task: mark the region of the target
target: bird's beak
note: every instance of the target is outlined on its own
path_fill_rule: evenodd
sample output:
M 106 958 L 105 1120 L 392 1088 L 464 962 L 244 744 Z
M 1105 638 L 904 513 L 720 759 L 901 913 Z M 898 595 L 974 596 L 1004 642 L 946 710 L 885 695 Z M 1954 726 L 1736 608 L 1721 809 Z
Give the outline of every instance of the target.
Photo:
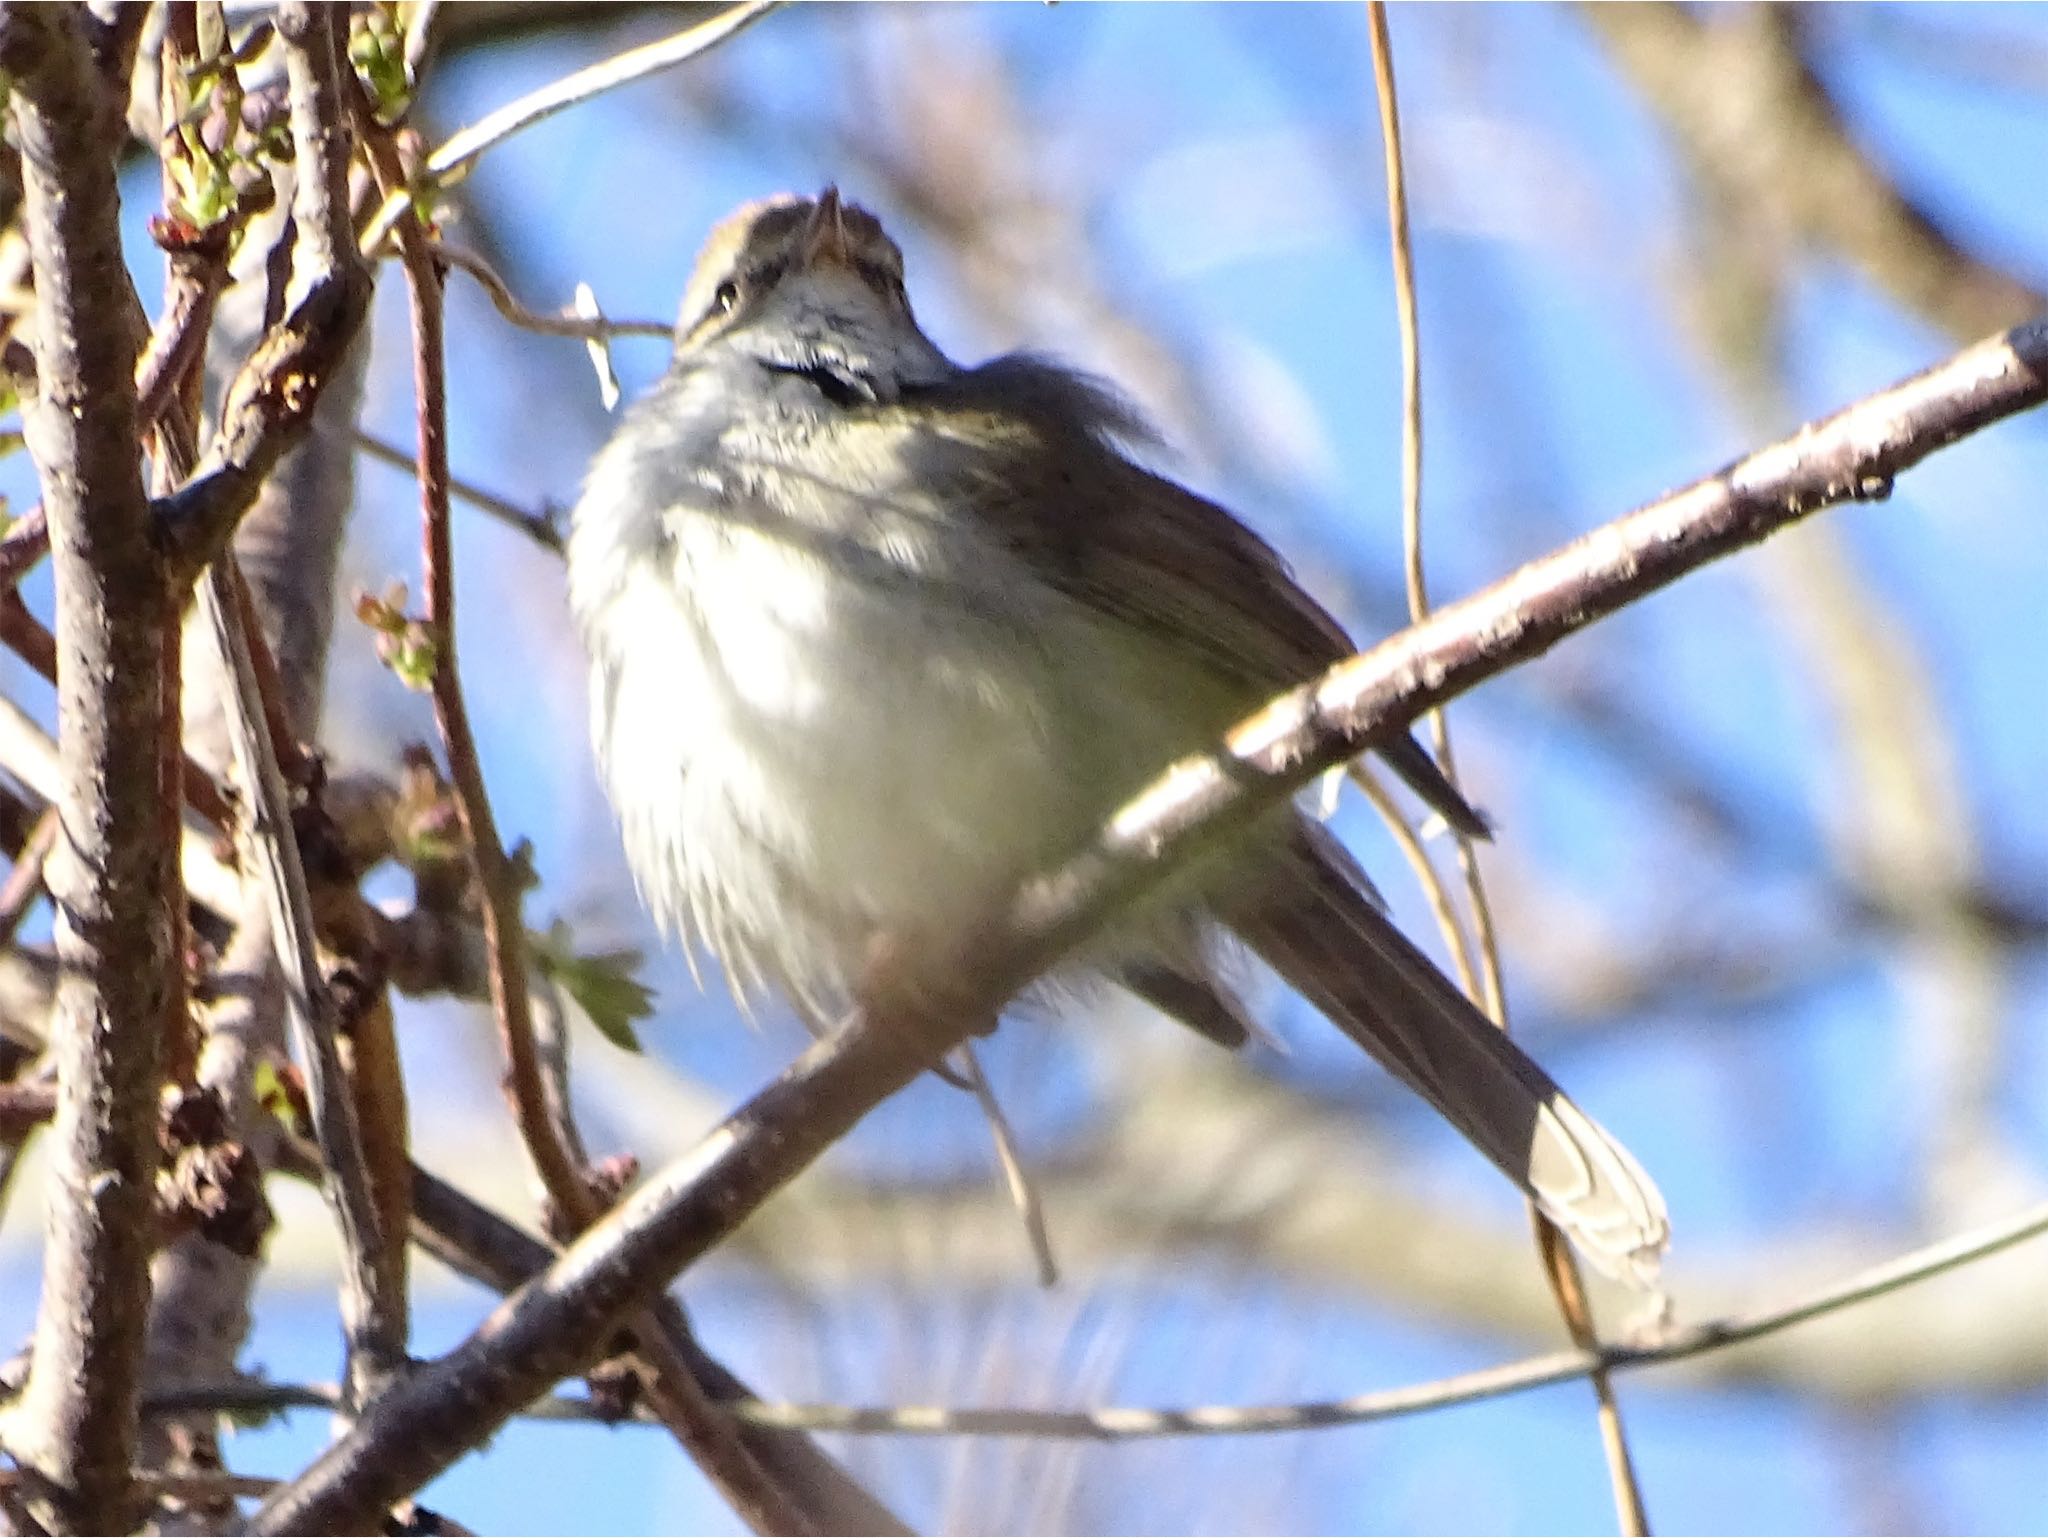
M 803 265 L 810 266 L 825 260 L 850 267 L 851 255 L 840 197 L 835 186 L 827 186 L 819 196 L 804 231 L 801 248 Z

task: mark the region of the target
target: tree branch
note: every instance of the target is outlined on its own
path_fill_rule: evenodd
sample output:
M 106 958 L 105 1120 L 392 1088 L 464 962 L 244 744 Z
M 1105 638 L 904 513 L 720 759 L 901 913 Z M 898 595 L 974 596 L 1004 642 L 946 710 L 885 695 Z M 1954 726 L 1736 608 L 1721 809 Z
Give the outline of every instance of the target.
M 478 888 L 494 1010 L 507 1060 L 506 1089 L 519 1130 L 563 1232 L 580 1235 L 605 1209 L 584 1165 L 573 1129 L 553 1112 L 541 1072 L 529 984 L 522 883 L 498 833 L 462 690 L 456 654 L 449 470 L 446 449 L 446 386 L 443 325 L 443 274 L 417 220 L 405 219 L 395 231 L 407 276 L 413 324 L 426 624 L 435 653 L 431 692 L 449 763 L 451 781 Z M 764 1534 L 816 1531 L 808 1515 L 763 1469 L 693 1377 L 680 1343 L 688 1338 L 677 1309 L 662 1303 L 635 1323 L 648 1373 L 647 1397 L 714 1485 L 748 1524 Z M 397 176 L 396 157 L 373 138 L 372 160 L 387 185 Z
M 1423 545 L 1422 486 L 1424 455 L 1421 350 L 1415 275 L 1392 48 L 1384 0 L 1372 0 L 1367 9 L 1386 178 L 1393 275 L 1402 368 L 1402 528 L 1406 591 L 1411 622 L 1425 619 L 1430 609 Z M 1620 1529 L 1628 1535 L 1647 1535 L 1650 1530 L 1644 1497 L 1618 1399 L 1605 1366 L 1596 1365 L 1589 1376 Z M 1483 993 L 1467 990 L 1503 1033 L 1510 1028 L 1502 963 L 1492 908 L 1468 832 L 1454 829 L 1455 847 L 1480 960 Z M 1540 1261 L 1574 1345 L 1595 1352 L 1600 1343 L 1578 1264 L 1561 1231 L 1532 1201 L 1529 1208 Z M 1460 785 L 1447 712 L 1439 709 L 1427 717 L 1436 758 L 1449 784 Z M 1433 868 L 1424 862 L 1429 886 L 1435 887 Z
M 8 1445 L 30 1478 L 30 1511 L 53 1531 L 127 1531 L 139 1512 L 131 1472 L 146 1314 L 157 1145 L 159 1056 L 167 1029 L 184 1014 L 183 959 L 177 944 L 179 787 L 158 749 L 176 727 L 165 664 L 175 660 L 176 608 L 157 559 L 137 451 L 136 333 L 128 310 L 113 156 L 119 138 L 74 7 L 12 6 L 0 13 L 0 63 L 12 81 L 13 130 L 21 149 L 36 296 L 34 333 L 39 395 L 24 422 L 52 534 L 56 589 L 62 837 L 51 868 L 60 974 L 53 1045 L 59 1076 L 44 1274 L 29 1387 L 7 1418 Z
M 446 1264 L 505 1294 L 547 1269 L 557 1251 L 416 1165 L 415 1241 Z M 732 1428 L 757 1463 L 801 1505 L 812 1526 L 824 1532 L 872 1534 L 909 1533 L 901 1518 L 881 1503 L 806 1435 L 740 1423 Z M 755 1399 L 753 1391 L 685 1331 L 676 1338 L 675 1347 L 689 1376 L 706 1397 L 722 1407 Z

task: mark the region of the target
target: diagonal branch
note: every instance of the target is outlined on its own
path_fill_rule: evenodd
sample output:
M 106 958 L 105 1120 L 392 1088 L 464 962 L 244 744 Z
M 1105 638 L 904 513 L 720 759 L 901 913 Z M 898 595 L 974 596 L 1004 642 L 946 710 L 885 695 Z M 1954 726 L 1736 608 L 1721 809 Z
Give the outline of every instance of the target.
M 557 1252 L 430 1173 L 415 1166 L 414 1240 L 453 1268 L 501 1292 L 510 1292 L 545 1269 Z M 731 1428 L 761 1468 L 796 1499 L 812 1525 L 825 1532 L 898 1534 L 910 1532 L 903 1521 L 806 1436 L 738 1422 Z M 751 1389 L 684 1331 L 674 1343 L 689 1378 L 722 1408 L 755 1399 Z
M 1858 141 L 1839 104 L 1800 50 L 1799 20 L 1788 7 L 1755 7 L 1712 14 L 1671 3 L 1581 6 L 1580 12 L 1683 147 L 1739 186 L 1752 209 L 1819 246 L 1833 251 L 1897 303 L 1960 340 L 2040 311 L 2043 293 L 1960 244 Z
M 1429 709 L 1538 654 L 1581 628 L 1834 503 L 1884 498 L 1895 476 L 1956 439 L 2048 399 L 2048 323 L 2036 322 L 1996 337 L 1591 533 L 1283 696 L 1233 731 L 1223 749 L 1178 763 L 1113 819 L 1091 849 L 1021 895 L 944 997 L 921 1009 L 869 1005 L 808 1052 L 690 1153 L 662 1170 L 491 1315 L 468 1340 L 391 1391 L 304 1474 L 275 1493 L 256 1514 L 255 1532 L 355 1529 L 450 1464 L 533 1398 L 601 1353 L 618 1318 L 712 1248 L 871 1109 L 961 1041 L 968 1023 L 985 1017 L 1142 891 L 1250 825 L 1262 813 Z
M 177 926 L 180 789 L 158 748 L 178 730 L 166 666 L 175 666 L 176 609 L 156 557 L 137 451 L 136 334 L 128 308 L 113 157 L 121 127 L 106 105 L 75 7 L 8 6 L 0 16 L 0 62 L 11 81 L 12 126 L 21 154 L 36 297 L 34 328 L 38 396 L 24 421 L 51 528 L 56 589 L 62 832 L 51 868 L 59 975 L 53 1049 L 59 1077 L 45 1262 L 30 1384 L 6 1422 L 7 1445 L 28 1475 L 32 1514 L 53 1531 L 127 1531 L 138 1513 L 131 1471 L 146 1316 L 161 1043 L 186 1004 Z
M 305 1069 L 313 1127 L 322 1152 L 323 1184 L 343 1241 L 342 1313 L 348 1351 L 347 1375 L 352 1399 L 359 1403 L 405 1361 L 406 1317 L 400 1274 L 391 1250 L 399 1237 L 382 1233 L 356 1109 L 340 1055 L 335 1003 L 319 968 L 311 905 L 283 778 L 274 751 L 243 616 L 245 598 L 232 555 L 223 555 L 200 584 L 200 607 L 222 657 L 227 728 L 248 800 L 245 841 L 268 901 L 294 1049 Z

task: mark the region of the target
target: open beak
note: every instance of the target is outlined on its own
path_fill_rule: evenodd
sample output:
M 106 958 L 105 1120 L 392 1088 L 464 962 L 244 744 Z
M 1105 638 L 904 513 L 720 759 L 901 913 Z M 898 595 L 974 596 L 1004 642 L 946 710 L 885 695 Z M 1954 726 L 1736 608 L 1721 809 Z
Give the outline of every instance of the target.
M 807 266 L 830 260 L 842 266 L 851 266 L 850 250 L 840 197 L 836 187 L 828 185 L 819 195 L 804 231 L 801 248 L 803 264 Z

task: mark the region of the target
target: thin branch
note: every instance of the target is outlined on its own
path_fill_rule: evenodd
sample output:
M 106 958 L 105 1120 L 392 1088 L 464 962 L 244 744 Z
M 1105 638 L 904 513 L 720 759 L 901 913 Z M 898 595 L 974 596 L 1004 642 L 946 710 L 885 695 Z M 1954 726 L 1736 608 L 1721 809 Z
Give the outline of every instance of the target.
M 45 864 L 56 844 L 61 825 L 57 809 L 53 804 L 40 814 L 28 838 L 19 851 L 4 884 L 0 884 L 0 949 L 12 947 L 21 924 L 45 890 Z
M 941 995 L 921 1011 L 871 1001 L 687 1154 L 656 1174 L 448 1354 L 392 1389 L 310 1469 L 266 1503 L 253 1522 L 259 1533 L 354 1527 L 449 1465 L 510 1415 L 604 1351 L 617 1318 L 719 1242 L 870 1110 L 958 1044 L 965 1033 L 1142 891 L 1253 824 L 1263 813 L 1427 710 L 1544 651 L 1575 631 L 1831 504 L 1886 496 L 1894 476 L 1951 442 L 2048 398 L 2048 323 L 2035 323 L 1991 339 L 1584 537 L 1281 697 L 1231 733 L 1223 749 L 1178 763 L 1114 818 L 1089 851 L 1023 893 Z
M 1411 623 L 1421 623 L 1430 611 L 1423 546 L 1422 481 L 1424 464 L 1421 359 L 1415 272 L 1394 68 L 1384 0 L 1368 4 L 1371 53 L 1383 148 L 1402 371 L 1402 523 L 1405 581 Z M 1624 1533 L 1645 1536 L 1649 1531 L 1646 1508 L 1616 1396 L 1606 1369 L 1596 1367 L 1590 1376 L 1618 1522 Z M 1581 1350 L 1597 1350 L 1599 1341 L 1577 1262 L 1558 1228 L 1531 1204 L 1539 1253 L 1569 1335 Z M 1484 1004 L 1499 1030 L 1509 1030 L 1502 964 L 1490 907 L 1470 836 L 1453 827 L 1460 869 L 1477 930 Z M 1452 786 L 1459 784 L 1447 712 L 1439 708 L 1428 717 L 1437 760 Z
M 48 526 L 42 507 L 38 504 L 25 512 L 9 525 L 4 535 L 0 535 L 0 586 L 11 591 L 47 555 L 49 544 Z
M 2048 1234 L 2048 1202 L 1949 1239 L 1919 1248 L 1788 1302 L 1687 1326 L 1652 1344 L 1548 1353 L 1468 1373 L 1340 1399 L 1257 1405 L 1172 1408 L 1117 1406 L 1072 1410 L 926 1405 L 864 1406 L 769 1401 L 721 1394 L 720 1406 L 750 1427 L 795 1432 L 911 1437 L 961 1436 L 1072 1439 L 1105 1442 L 1286 1433 L 1387 1421 L 1507 1396 L 1583 1378 L 1599 1370 L 1623 1371 L 1676 1363 L 1749 1343 L 1925 1282 Z M 279 1384 L 253 1380 L 177 1388 L 145 1399 L 152 1413 L 199 1410 L 253 1413 L 339 1406 L 339 1389 L 320 1384 Z M 617 1423 L 618 1416 L 584 1398 L 561 1396 L 536 1400 L 519 1412 L 521 1417 Z
M 49 682 L 57 683 L 57 649 L 54 634 L 28 609 L 17 593 L 0 589 L 0 641 Z M 182 780 L 185 799 L 191 810 L 224 831 L 233 824 L 226 800 L 210 773 L 187 755 L 183 763 Z
M 208 321 L 227 274 L 224 261 L 208 260 L 184 264 L 190 280 L 172 285 L 167 295 L 168 311 L 152 332 L 142 356 L 136 361 L 138 431 L 148 432 L 170 404 L 171 392 L 185 379 L 205 345 Z M 49 528 L 39 505 L 11 523 L 0 540 L 0 587 L 11 589 L 48 554 Z
M 154 1499 L 204 1501 L 238 1497 L 260 1498 L 273 1490 L 279 1482 L 275 1479 L 255 1476 L 240 1476 L 224 1471 L 210 1471 L 202 1473 L 166 1473 L 148 1470 L 133 1471 L 132 1479 Z M 15 1470 L 0 1470 L 0 1490 L 11 1496 L 23 1490 L 31 1482 Z
M 72 7 L 9 6 L 0 16 L 0 65 L 9 77 L 13 139 L 20 149 L 35 286 L 36 398 L 24 418 L 51 531 L 57 595 L 62 844 L 51 871 L 60 975 L 52 1050 L 59 1076 L 43 1279 L 29 1385 L 5 1418 L 6 1445 L 31 1480 L 30 1509 L 42 1525 L 65 1531 L 127 1531 L 141 1510 L 131 1475 L 145 1325 L 158 1113 L 158 1061 L 165 1033 L 184 1011 L 183 969 L 173 917 L 181 908 L 177 858 L 179 791 L 174 773 L 166 784 L 158 748 L 176 724 L 164 666 L 175 654 L 176 612 L 155 560 L 137 449 L 136 334 L 129 321 L 113 156 L 120 137 Z
M 54 1115 L 57 1097 L 56 1085 L 42 1080 L 0 1082 L 0 1142 L 17 1146 L 30 1132 L 44 1124 Z
M 156 424 L 202 359 L 217 301 L 230 279 L 224 249 L 175 253 L 172 260 L 181 280 L 168 285 L 165 297 L 166 311 L 158 322 L 136 367 L 139 425 L 146 429 Z M 224 248 L 227 240 L 223 230 L 216 244 Z
M 1007 1191 L 1023 1225 L 1041 1285 L 1050 1289 L 1059 1283 L 1059 1272 L 1044 1209 L 1010 1124 L 994 1092 L 973 1043 L 969 1041 L 956 1056 L 960 1074 L 986 1120 Z
M 851 1434 L 1071 1437 L 1107 1441 L 1299 1431 L 1405 1417 L 1571 1381 L 1604 1370 L 1618 1371 L 1674 1363 L 1747 1343 L 1904 1289 L 2048 1234 L 2048 1204 L 2041 1204 L 2008 1218 L 1919 1249 L 1785 1304 L 1683 1327 L 1650 1346 L 1617 1345 L 1552 1353 L 1453 1377 L 1337 1400 L 1261 1406 L 1216 1406 L 1185 1409 L 1109 1408 L 1068 1412 L 917 1406 L 872 1408 L 737 1402 L 728 1407 L 751 1424 Z
M 349 19 L 346 11 L 304 0 L 287 0 L 277 8 L 276 26 L 287 52 L 289 96 L 295 155 L 293 280 L 299 284 L 362 269 L 355 243 L 350 194 L 350 166 L 355 145 L 348 106 L 354 87 L 343 74 Z
M 564 553 L 565 545 L 559 510 L 548 504 L 534 512 L 452 475 L 448 483 L 451 494 L 526 535 L 533 542 L 558 556 Z M 417 463 L 415 457 L 369 432 L 358 429 L 353 437 L 357 450 L 382 464 L 414 474 Z M 4 538 L 0 538 L 0 561 L 6 554 Z M 0 580 L 4 580 L 4 568 L 0 568 Z
M 1672 3 L 1580 6 L 1579 14 L 1604 40 L 1617 64 L 1632 78 L 1646 101 L 1693 154 L 1716 165 L 1768 219 L 1838 253 L 1891 299 L 1960 340 L 2040 312 L 2048 296 L 1960 245 L 1932 214 L 1901 191 L 1897 180 L 1858 143 L 1839 105 L 1799 52 L 1798 19 L 1781 6 L 1708 14 Z
M 558 1252 L 416 1164 L 413 1168 L 415 1242 L 456 1271 L 504 1294 L 545 1270 Z M 801 1500 L 811 1525 L 821 1531 L 857 1534 L 908 1534 L 909 1527 L 805 1435 L 739 1423 L 732 1428 L 754 1459 L 785 1490 Z M 689 1379 L 721 1406 L 755 1398 L 750 1388 L 701 1346 L 685 1328 L 673 1340 Z
M 553 82 L 494 111 L 475 124 L 454 134 L 429 156 L 420 174 L 426 189 L 449 185 L 460 179 L 486 150 L 524 129 L 569 108 L 647 76 L 680 65 L 732 37 L 775 8 L 780 0 L 747 0 L 665 39 L 635 48 Z M 393 187 L 362 237 L 361 250 L 374 253 L 414 205 L 418 189 L 412 186 Z
M 406 1317 L 397 1264 L 380 1224 L 356 1109 L 339 1053 L 335 1004 L 320 972 L 311 906 L 292 822 L 288 792 L 280 772 L 250 649 L 232 555 L 222 555 L 200 585 L 200 607 L 221 655 L 226 725 L 247 799 L 245 840 L 270 907 L 293 1047 L 305 1070 L 313 1126 L 327 1176 L 322 1185 L 335 1214 L 343 1251 L 341 1313 L 348 1346 L 348 1380 L 359 1403 L 405 1361 Z
M 484 290 L 501 316 L 514 326 L 539 334 L 588 341 L 607 341 L 624 335 L 667 340 L 674 336 L 674 325 L 665 322 L 609 319 L 582 315 L 572 311 L 548 313 L 533 310 L 518 301 L 503 278 L 478 254 L 437 239 L 433 252 L 449 266 L 470 275 Z
M 56 743 L 45 729 L 12 700 L 0 694 L 0 764 L 45 801 L 55 803 L 62 793 L 63 773 Z M 182 832 L 183 867 L 189 895 L 222 915 L 234 913 L 240 886 L 239 875 L 224 864 L 207 836 L 189 827 Z M 5 603 L 0 603 L 0 631 L 4 631 Z
M 1378 813 L 1385 828 L 1412 871 L 1446 943 L 1460 987 L 1471 997 L 1478 997 L 1481 987 L 1472 954 L 1471 942 L 1455 910 L 1452 899 L 1419 834 L 1403 814 L 1394 797 L 1367 759 L 1353 762 L 1349 777 Z
M 580 1230 L 598 1208 L 583 1173 L 552 1127 L 535 1040 L 520 878 L 504 848 L 492 810 L 461 683 L 456 644 L 453 567 L 446 439 L 446 384 L 442 318 L 443 279 L 416 223 L 397 231 L 406 272 L 412 330 L 418 447 L 416 463 L 421 502 L 423 619 L 433 656 L 431 695 L 449 769 L 450 783 L 480 895 L 493 1008 L 507 1062 L 506 1086 L 521 1137 L 549 1195 L 571 1227 Z M 390 157 L 373 147 L 381 174 L 390 170 Z

